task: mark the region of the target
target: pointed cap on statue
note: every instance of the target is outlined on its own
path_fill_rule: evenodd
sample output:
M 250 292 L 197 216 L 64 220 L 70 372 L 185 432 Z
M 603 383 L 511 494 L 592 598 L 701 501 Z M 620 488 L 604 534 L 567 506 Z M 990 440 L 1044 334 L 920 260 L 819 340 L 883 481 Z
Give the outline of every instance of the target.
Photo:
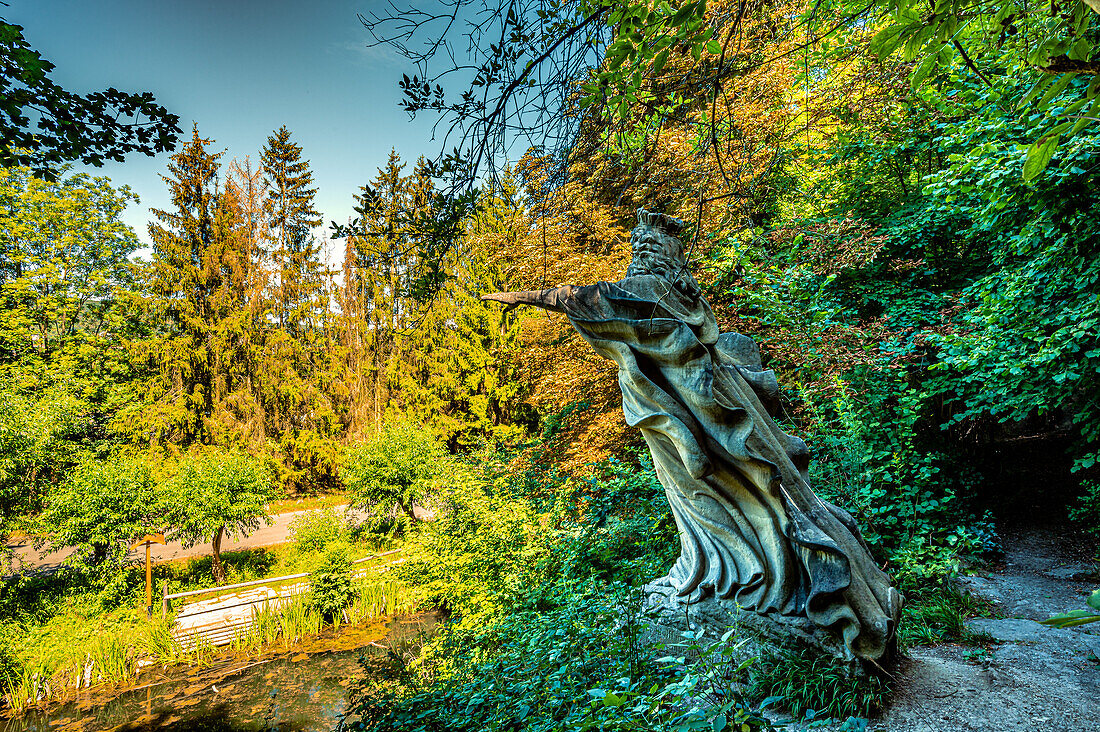
M 638 226 L 651 226 L 662 230 L 673 237 L 679 237 L 680 233 L 684 230 L 686 226 L 685 222 L 680 219 L 670 216 L 664 213 L 650 212 L 640 207 L 637 211 Z

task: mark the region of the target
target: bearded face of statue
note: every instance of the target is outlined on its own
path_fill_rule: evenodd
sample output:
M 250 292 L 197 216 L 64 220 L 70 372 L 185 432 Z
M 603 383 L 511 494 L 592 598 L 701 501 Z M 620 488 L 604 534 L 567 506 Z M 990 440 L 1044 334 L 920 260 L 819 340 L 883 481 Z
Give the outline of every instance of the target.
M 692 298 L 700 296 L 700 288 L 688 268 L 684 254 L 683 246 L 677 235 L 684 229 L 683 221 L 658 213 L 652 213 L 639 208 L 638 212 L 638 225 L 631 234 L 632 260 L 627 270 L 626 277 L 652 275 L 659 277 L 684 294 Z
M 627 276 L 654 275 L 671 281 L 675 279 L 681 264 L 676 261 L 675 256 L 680 248 L 675 240 L 659 228 L 647 225 L 640 225 L 634 229 L 631 236 L 632 260 L 627 271 Z

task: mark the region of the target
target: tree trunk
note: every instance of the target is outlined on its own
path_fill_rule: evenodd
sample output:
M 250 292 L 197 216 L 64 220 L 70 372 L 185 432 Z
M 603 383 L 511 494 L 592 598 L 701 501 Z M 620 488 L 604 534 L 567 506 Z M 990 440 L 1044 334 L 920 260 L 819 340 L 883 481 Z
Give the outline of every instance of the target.
M 412 522 L 416 522 L 419 520 L 416 516 L 414 512 L 413 504 L 410 500 L 410 502 L 399 502 L 400 507 Z
M 221 585 L 226 583 L 226 574 L 220 555 L 221 544 L 224 533 L 224 524 L 216 530 L 213 536 L 212 543 L 213 554 L 212 561 L 213 578 L 216 585 Z

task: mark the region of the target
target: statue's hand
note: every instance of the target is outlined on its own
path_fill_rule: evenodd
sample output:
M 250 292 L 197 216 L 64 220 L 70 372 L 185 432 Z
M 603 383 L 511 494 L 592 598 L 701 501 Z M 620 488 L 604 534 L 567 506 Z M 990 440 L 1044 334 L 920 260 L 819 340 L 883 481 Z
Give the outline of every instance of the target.
M 506 305 L 505 312 L 521 305 L 528 305 L 558 312 L 562 311 L 561 299 L 568 297 L 572 291 L 571 285 L 559 288 L 533 291 L 501 292 L 486 294 L 481 297 L 481 301 L 496 301 Z
M 499 302 L 506 305 L 503 312 L 507 312 L 517 307 L 522 303 L 515 299 L 514 293 L 496 292 L 480 296 L 480 301 L 492 301 Z

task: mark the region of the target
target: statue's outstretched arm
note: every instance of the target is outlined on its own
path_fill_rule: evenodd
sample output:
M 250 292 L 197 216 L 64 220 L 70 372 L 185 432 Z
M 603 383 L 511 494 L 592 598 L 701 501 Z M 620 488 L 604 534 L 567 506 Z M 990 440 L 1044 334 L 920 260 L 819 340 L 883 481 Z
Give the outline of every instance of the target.
M 529 305 L 557 312 L 562 312 L 564 308 L 564 302 L 572 296 L 573 286 L 565 285 L 561 287 L 536 291 L 498 292 L 481 296 L 481 301 L 496 301 L 506 305 L 505 312 L 521 305 Z

